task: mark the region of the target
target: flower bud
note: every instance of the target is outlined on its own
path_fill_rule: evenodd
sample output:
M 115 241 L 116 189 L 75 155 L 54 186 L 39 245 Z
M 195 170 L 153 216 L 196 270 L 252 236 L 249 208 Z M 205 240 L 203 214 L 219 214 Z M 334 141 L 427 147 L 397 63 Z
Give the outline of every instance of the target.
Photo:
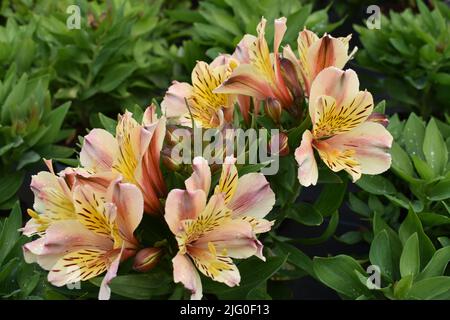
M 381 124 L 382 125 L 385 127 L 387 127 L 389 123 L 389 120 L 386 115 L 383 115 L 385 114 L 374 112 L 376 113 L 372 113 L 368 118 L 367 121 L 369 121 Z
M 172 152 L 174 148 L 172 147 L 167 146 L 163 146 L 163 148 L 161 151 L 161 155 L 162 161 L 165 167 L 166 167 L 170 170 L 175 171 L 179 170 L 182 164 L 182 159 L 177 159 L 173 157 Z
M 172 146 L 178 144 L 184 138 L 188 137 L 192 135 L 191 130 L 186 128 L 180 128 L 176 126 L 172 125 L 167 125 L 166 129 L 166 133 L 165 140 L 167 144 Z
M 303 91 L 301 87 L 300 80 L 294 65 L 291 61 L 286 58 L 283 58 L 280 60 L 280 64 L 283 78 L 290 91 L 294 97 L 295 100 L 302 100 L 303 98 Z
M 161 248 L 157 248 L 151 247 L 153 248 L 145 248 L 139 251 L 135 257 L 133 265 L 133 269 L 140 272 L 145 272 L 150 270 L 156 266 L 160 259 L 163 254 L 163 249 Z
M 285 133 L 281 132 L 278 134 L 276 134 L 272 136 L 270 141 L 269 142 L 269 148 L 271 155 L 275 155 L 284 156 L 288 155 L 290 150 L 289 148 L 288 141 L 288 137 Z
M 265 111 L 268 116 L 276 123 L 280 123 L 280 120 L 282 112 L 282 107 L 280 103 L 277 99 L 269 97 L 266 102 L 265 105 Z

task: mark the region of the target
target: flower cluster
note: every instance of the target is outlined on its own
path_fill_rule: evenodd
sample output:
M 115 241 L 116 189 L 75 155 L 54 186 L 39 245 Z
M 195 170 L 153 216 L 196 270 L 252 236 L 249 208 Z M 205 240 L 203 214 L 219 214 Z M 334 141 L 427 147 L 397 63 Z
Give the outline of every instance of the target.
M 318 166 L 313 150 L 333 172 L 346 170 L 355 182 L 363 174 L 378 174 L 387 170 L 391 162 L 389 151 L 393 139 L 383 125 L 385 117 L 373 113 L 374 105 L 372 95 L 366 91 L 359 91 L 358 77 L 353 70 L 342 70 L 357 50 L 349 51 L 350 37 L 334 38 L 326 34 L 320 38 L 306 28 L 298 34 L 298 55 L 288 46 L 279 51 L 287 28 L 285 17 L 274 21 L 273 53 L 269 48 L 265 35 L 266 21 L 263 17 L 257 28 L 257 36 L 245 35 L 232 54 L 222 54 L 209 64 L 199 61 L 192 72 L 192 84 L 173 81 L 160 106 L 152 105 L 144 113 L 142 123 L 138 123 L 129 111 L 119 117 L 115 136 L 103 129 L 94 129 L 85 136 L 80 154 L 80 168 L 67 168 L 57 174 L 48 160 L 49 172 L 41 172 L 33 177 L 31 187 L 35 196 L 34 209 L 28 211 L 31 218 L 21 232 L 37 238 L 23 247 L 27 262 L 36 262 L 49 272 L 48 281 L 57 286 L 95 277 L 105 273 L 98 298 L 107 299 L 110 295 L 109 282 L 116 276 L 120 262 L 135 255 L 135 271 L 147 272 L 157 264 L 163 254 L 159 247 L 143 248 L 135 233 L 145 213 L 163 221 L 171 232 L 172 246 L 167 252 L 172 261 L 174 282 L 181 282 L 191 293 L 191 299 L 202 298 L 201 274 L 231 287 L 240 284 L 240 273 L 233 260 L 256 256 L 264 261 L 263 246 L 257 235 L 271 230 L 273 222 L 264 218 L 276 204 L 276 196 L 263 174 L 255 172 L 239 176 L 234 155 L 225 155 L 217 185 L 212 185 L 214 170 L 203 157 L 195 157 L 188 169 L 183 189 L 168 186 L 165 175 L 171 174 L 175 167 L 166 165 L 171 160 L 164 150 L 172 146 L 169 127 L 223 128 L 236 126 L 236 118 L 240 118 L 242 126 L 255 126 L 255 118 L 264 114 L 282 131 L 271 139 L 271 143 L 278 142 L 282 147 L 276 155 L 285 156 L 290 153 L 289 145 L 297 147 L 294 154 L 298 165 L 298 180 L 302 186 L 316 185 L 318 178 Z M 313 127 L 303 130 L 300 141 L 289 141 L 286 131 L 309 121 Z M 168 161 L 160 161 L 161 150 Z M 285 122 L 286 117 L 291 120 L 288 128 Z

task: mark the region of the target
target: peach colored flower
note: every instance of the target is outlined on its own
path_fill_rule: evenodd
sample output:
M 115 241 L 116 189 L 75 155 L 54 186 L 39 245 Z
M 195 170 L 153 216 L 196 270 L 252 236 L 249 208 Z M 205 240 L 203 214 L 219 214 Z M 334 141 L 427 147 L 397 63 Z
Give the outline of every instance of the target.
M 350 174 L 355 182 L 364 174 L 378 174 L 388 170 L 391 164 L 391 157 L 389 153 L 393 138 L 385 128 L 375 117 L 374 122 L 370 119 L 373 109 L 373 97 L 368 91 L 359 91 L 359 79 L 353 70 L 342 71 L 332 66 L 321 71 L 312 84 L 309 101 L 309 112 L 313 125 L 312 131 L 306 130 L 303 134 L 301 143 L 294 153 L 299 166 L 298 175 L 300 183 L 305 186 L 316 185 L 318 178 L 318 169 L 313 150 L 317 150 L 320 157 L 331 170 L 336 171 L 344 170 Z
M 43 211 L 37 216 L 51 216 L 58 213 L 58 219 L 51 220 L 46 226 L 45 231 L 41 232 L 41 237 L 24 245 L 23 249 L 26 262 L 30 263 L 37 262 L 42 268 L 49 270 L 48 281 L 56 286 L 61 286 L 79 281 L 84 281 L 107 272 L 102 282 L 99 294 L 99 299 L 109 299 L 110 291 L 108 284 L 116 275 L 119 263 L 135 253 L 138 243 L 133 234 L 142 219 L 143 211 L 143 198 L 141 192 L 135 185 L 114 180 L 104 193 L 100 192 L 89 185 L 79 185 L 66 193 L 63 200 L 56 189 L 41 189 L 41 194 L 46 193 L 46 207 L 38 207 Z
M 251 173 L 239 178 L 233 158 L 227 158 L 224 165 L 219 183 L 214 190 L 214 194 L 206 201 L 210 190 L 211 178 L 211 172 L 206 160 L 200 157 L 196 157 L 193 164 L 193 173 L 190 178 L 185 181 L 186 190 L 176 189 L 169 193 L 166 203 L 165 219 L 177 240 L 179 251 L 173 260 L 175 282 L 182 282 L 192 293 L 191 299 L 202 299 L 202 286 L 197 269 L 205 275 L 216 281 L 222 282 L 229 286 L 234 286 L 240 284 L 240 273 L 231 258 L 246 258 L 255 255 L 264 260 L 262 253 L 262 245 L 257 239 L 255 233 L 268 232 L 273 224 L 263 218 L 271 210 L 275 202 L 275 196 L 264 176 L 258 173 Z
M 285 46 L 283 52 L 284 57 L 292 62 L 296 69 L 298 78 L 302 84 L 305 94 L 309 95 L 312 83 L 318 74 L 327 67 L 333 66 L 342 69 L 345 65 L 353 56 L 357 52 L 356 46 L 351 53 L 348 53 L 349 49 L 349 43 L 351 36 L 336 38 L 326 34 L 321 38 L 311 31 L 306 29 L 300 32 L 297 40 L 299 59 L 292 50 L 289 45 Z
M 138 186 L 144 195 L 145 213 L 157 214 L 162 212 L 161 204 L 159 199 L 164 197 L 167 192 L 160 166 L 160 154 L 163 144 L 166 127 L 166 117 L 157 118 L 155 108 L 152 104 L 145 112 L 142 124 L 138 124 L 132 117 L 131 113 L 127 112 L 119 118 L 115 137 L 107 131 L 102 129 L 94 129 L 85 137 L 80 155 L 80 164 L 90 172 L 99 174 L 112 172 L 118 176 L 122 176 L 124 181 Z

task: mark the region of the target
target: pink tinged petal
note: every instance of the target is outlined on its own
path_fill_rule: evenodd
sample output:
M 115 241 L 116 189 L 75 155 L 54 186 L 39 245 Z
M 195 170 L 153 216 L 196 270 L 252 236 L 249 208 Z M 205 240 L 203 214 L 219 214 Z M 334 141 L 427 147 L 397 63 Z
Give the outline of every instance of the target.
M 319 102 L 319 98 L 323 95 L 333 97 L 336 101 L 337 107 L 344 105 L 350 105 L 352 100 L 356 97 L 359 91 L 359 81 L 356 73 L 350 69 L 343 71 L 334 67 L 329 67 L 320 72 L 312 84 L 310 93 L 309 110 L 312 122 L 315 123 L 316 119 L 315 120 L 317 106 Z
M 219 54 L 209 65 L 211 69 L 215 69 L 217 67 L 221 66 L 228 65 L 232 59 L 233 59 L 231 55 L 227 54 Z
M 250 96 L 262 100 L 264 100 L 269 97 L 273 97 L 274 95 L 273 91 L 269 83 L 266 81 L 264 76 L 260 74 L 259 70 L 252 65 L 248 64 L 241 64 L 234 70 L 229 78 L 213 91 L 213 93 L 232 94 L 240 94 Z
M 236 191 L 228 206 L 232 211 L 233 217 L 251 216 L 257 218 L 263 218 L 271 211 L 275 203 L 275 195 L 263 174 L 259 173 L 250 173 L 239 178 Z
M 166 200 L 165 213 L 165 219 L 171 231 L 175 234 L 177 234 L 183 230 L 182 220 L 196 219 L 201 211 L 202 212 L 206 205 L 206 196 L 203 190 L 198 189 L 194 191 L 175 189 L 170 191 Z
M 209 232 L 196 241 L 195 246 L 197 248 L 201 248 L 208 249 L 209 245 L 213 244 L 218 254 L 224 255 L 229 257 L 242 259 L 250 257 L 258 253 L 259 247 L 258 241 L 255 236 L 253 229 L 250 223 L 243 220 L 230 220 Z
M 143 115 L 142 123 L 144 126 L 148 126 L 153 124 L 154 123 L 158 120 L 158 117 L 156 111 L 156 106 L 152 103 L 151 105 L 147 107 Z
M 73 213 L 73 207 L 71 204 L 71 193 L 65 181 L 61 178 L 49 172 L 42 171 L 36 175 L 32 176 L 32 180 L 30 186 L 34 194 L 35 198 L 34 208 L 37 212 L 42 213 L 49 211 L 60 216 L 71 216 Z
M 108 237 L 97 234 L 89 230 L 77 220 L 63 220 L 54 223 L 48 228 L 43 239 L 45 240 L 37 245 L 25 246 L 33 253 L 38 255 L 57 254 L 64 253 L 73 249 L 82 247 L 95 248 L 103 250 L 110 250 L 113 244 L 112 240 Z
M 185 287 L 187 289 L 191 291 L 191 300 L 201 300 L 202 296 L 202 286 L 199 274 L 194 265 L 189 258 L 185 255 L 179 253 L 172 259 L 174 274 L 174 282 L 177 283 L 181 282 Z
M 19 230 L 21 232 L 26 236 L 29 237 L 40 232 L 41 225 L 39 222 L 32 218 L 33 219 L 28 220 L 24 227 Z
M 55 173 L 53 166 L 52 161 L 51 159 L 46 159 L 44 158 L 43 160 L 45 164 L 49 170 L 52 174 L 56 174 Z
M 385 114 L 374 112 L 367 118 L 367 121 L 369 121 L 381 124 L 382 125 L 385 127 L 387 127 L 389 123 L 389 119 L 388 118 Z
M 232 57 L 236 59 L 242 64 L 249 64 L 250 62 L 249 49 L 255 42 L 257 38 L 254 35 L 246 34 L 241 40 L 238 44 L 232 56 Z
M 88 186 L 92 188 L 99 193 L 105 193 L 111 182 L 117 179 L 119 175 L 117 172 L 107 171 L 95 173 L 92 173 L 87 170 L 83 168 L 72 168 L 68 167 L 58 174 L 66 181 L 68 185 L 71 190 L 75 189 L 78 186 Z
M 194 246 L 189 248 L 189 254 L 193 260 L 196 267 L 205 275 L 216 281 L 224 283 L 229 286 L 232 287 L 239 285 L 241 279 L 240 274 L 238 269 L 229 256 L 221 255 L 221 253 L 215 250 L 212 244 L 208 249 L 202 248 L 198 248 Z
M 274 37 L 274 52 L 277 53 L 282 40 L 287 29 L 286 23 L 287 21 L 286 17 L 282 17 L 274 20 L 274 30 L 275 28 Z
M 192 174 L 185 182 L 186 189 L 190 191 L 194 191 L 198 189 L 203 190 L 206 195 L 209 194 L 210 187 L 211 183 L 211 171 L 207 160 L 202 157 L 195 157 L 192 164 L 193 170 Z
M 295 151 L 295 158 L 299 166 L 298 173 L 298 178 L 301 185 L 305 186 L 316 185 L 318 178 L 318 169 L 316 161 L 314 157 L 314 153 L 312 143 L 313 137 L 310 131 L 306 130 L 303 134 L 301 144 Z
M 113 135 L 102 129 L 93 129 L 89 134 L 85 136 L 82 148 L 80 154 L 80 162 L 83 167 L 97 171 L 107 171 L 111 169 L 114 159 L 116 158 L 119 151 L 117 142 Z
M 180 117 L 188 113 L 188 109 L 186 105 L 186 101 L 192 94 L 193 88 L 190 84 L 183 82 L 173 81 L 172 85 L 171 85 L 166 93 L 162 102 L 161 103 L 161 108 L 164 115 L 168 118 Z
M 243 117 L 246 124 L 249 125 L 250 123 L 250 116 L 251 98 L 250 96 L 238 95 L 237 98 L 239 109 Z
M 43 269 L 50 270 L 57 261 L 70 251 L 77 250 L 81 248 L 96 250 L 110 250 L 113 245 L 112 240 L 108 237 L 98 235 L 90 231 L 79 222 L 75 220 L 69 220 L 65 221 L 58 221 L 51 225 L 47 230 L 45 236 L 29 243 L 25 244 L 23 248 L 25 258 L 28 263 L 37 262 Z
M 109 259 L 114 257 L 116 255 L 108 251 L 93 249 L 88 250 L 83 248 L 78 250 L 67 253 L 63 257 L 59 259 L 51 269 L 48 275 L 48 281 L 55 286 L 61 286 L 80 281 L 84 281 L 100 275 L 107 270 L 111 263 Z
M 290 107 L 293 101 L 292 97 L 288 89 L 282 76 L 281 66 L 280 64 L 279 47 L 285 33 L 287 29 L 286 23 L 287 19 L 283 16 L 282 18 L 276 19 L 274 23 L 274 58 L 275 80 L 275 88 L 274 88 L 277 93 L 277 98 L 282 102 L 284 107 Z
M 113 183 L 108 191 L 109 195 L 108 198 L 110 198 L 117 208 L 116 222 L 121 236 L 125 240 L 132 244 L 137 245 L 137 242 L 133 234 L 136 229 L 142 220 L 144 207 L 144 200 L 141 192 L 135 185 L 127 183 Z
M 328 67 L 335 67 L 341 69 L 343 68 L 349 59 L 348 54 L 348 45 L 346 45 L 340 40 L 332 37 L 328 35 L 325 35 L 319 40 L 313 43 L 308 49 L 307 58 L 310 64 L 310 80 L 314 81 L 315 77 L 323 70 Z
M 145 212 L 156 214 L 161 212 L 161 204 L 159 199 L 164 197 L 167 192 L 164 180 L 160 167 L 160 155 L 163 144 L 166 131 L 166 120 L 164 116 L 151 125 L 146 127 L 146 131 L 150 133 L 150 140 L 140 162 L 136 171 L 136 179 L 144 194 L 145 208 Z
M 245 216 L 240 218 L 242 219 L 250 223 L 251 223 L 252 227 L 253 227 L 253 231 L 255 234 L 264 233 L 270 231 L 275 222 L 276 221 L 269 221 L 265 219 L 262 219 L 254 218 L 250 216 Z
M 108 270 L 101 283 L 98 299 L 101 300 L 108 300 L 110 299 L 111 291 L 109 284 L 112 280 L 114 278 L 117 276 L 117 273 L 121 259 L 123 251 L 124 251 L 124 246 L 122 246 L 120 253 L 114 258 L 115 257 L 110 257 L 110 259 L 113 258 L 113 262 L 109 265 Z
M 227 156 L 224 161 L 220 178 L 219 183 L 215 188 L 214 193 L 217 194 L 223 193 L 224 201 L 225 199 L 225 204 L 228 204 L 232 198 L 235 192 L 237 186 L 238 178 L 238 174 L 237 169 L 235 165 L 236 159 L 234 156 Z
M 355 151 L 354 158 L 359 164 L 361 169 L 361 173 L 374 175 L 382 173 L 388 170 L 391 164 L 391 157 L 389 151 L 392 145 L 393 137 L 381 124 L 368 121 L 348 132 L 331 138 L 326 140 L 328 144 L 340 150 L 350 149 Z

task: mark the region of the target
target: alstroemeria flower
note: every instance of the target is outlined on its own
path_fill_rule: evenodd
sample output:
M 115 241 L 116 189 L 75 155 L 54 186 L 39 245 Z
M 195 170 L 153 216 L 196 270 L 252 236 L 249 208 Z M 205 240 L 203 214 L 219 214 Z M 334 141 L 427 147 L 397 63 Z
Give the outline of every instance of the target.
M 245 95 L 253 97 L 260 101 L 264 101 L 270 98 L 277 100 L 283 108 L 290 108 L 293 102 L 293 98 L 287 87 L 283 78 L 280 64 L 279 47 L 286 30 L 286 18 L 275 19 L 274 48 L 272 56 L 265 38 L 265 26 L 267 21 L 263 17 L 256 30 L 259 36 L 245 35 L 238 46 L 236 54 L 242 61 L 240 65 L 236 67 L 229 78 L 223 82 L 221 86 L 214 90 L 215 93 L 221 93 Z
M 188 83 L 174 81 L 168 90 L 161 104 L 161 108 L 168 119 L 175 118 L 178 123 L 187 126 L 191 126 L 191 114 L 193 119 L 199 127 L 208 128 L 214 128 L 220 126 L 224 121 L 229 122 L 232 118 L 235 96 L 227 94 L 219 94 L 213 93 L 213 90 L 221 84 L 231 73 L 233 69 L 237 64 L 237 61 L 228 55 L 220 55 L 209 65 L 202 61 L 198 61 L 192 72 L 192 85 Z
M 359 91 L 359 81 L 356 73 L 352 70 L 343 71 L 334 67 L 329 67 L 322 71 L 316 78 L 311 87 L 309 103 L 309 112 L 313 126 L 312 131 L 306 130 L 303 135 L 301 145 L 295 150 L 295 156 L 299 166 L 298 177 L 301 184 L 305 186 L 316 185 L 318 178 L 318 170 L 316 161 L 314 157 L 313 149 L 317 150 L 321 158 L 332 171 L 344 170 L 350 174 L 355 182 L 364 174 L 378 174 L 388 170 L 391 164 L 391 157 L 389 153 L 393 138 L 383 125 L 379 123 L 376 117 L 373 122 L 370 117 L 374 107 L 372 95 L 366 91 Z
M 349 51 L 349 43 L 351 36 L 335 38 L 327 34 L 320 38 L 314 33 L 305 28 L 299 35 L 297 40 L 299 57 L 298 59 L 292 50 L 289 45 L 285 46 L 283 52 L 283 56 L 294 64 L 298 78 L 302 84 L 305 94 L 309 95 L 312 83 L 318 74 L 327 67 L 335 67 L 342 69 L 345 65 L 353 56 L 357 50 L 356 46 L 350 54 Z
M 157 118 L 155 112 L 155 106 L 150 106 L 144 113 L 142 125 L 133 119 L 131 112 L 127 112 L 119 118 L 115 137 L 107 131 L 102 129 L 94 129 L 85 137 L 80 156 L 80 162 L 83 167 L 98 174 L 106 172 L 112 172 L 123 177 L 124 181 L 137 185 L 143 193 L 146 213 L 155 214 L 162 212 L 160 200 L 166 193 L 166 188 L 160 168 L 160 155 L 165 135 L 166 121 L 165 117 Z
M 142 219 L 143 211 L 143 198 L 139 189 L 134 184 L 122 183 L 117 180 L 112 182 L 105 193 L 99 193 L 89 185 L 78 185 L 71 193 L 73 212 L 72 216 L 52 222 L 40 238 L 24 245 L 25 260 L 29 263 L 36 262 L 43 268 L 50 271 L 48 275 L 48 281 L 56 286 L 61 286 L 79 281 L 83 281 L 98 276 L 107 271 L 100 288 L 99 299 L 109 299 L 110 291 L 108 284 L 116 275 L 120 261 L 125 259 L 134 254 L 138 244 L 133 234 Z M 47 199 L 55 204 L 61 203 L 59 195 L 54 194 L 55 199 Z M 46 210 L 53 210 L 49 206 Z
M 186 190 L 175 189 L 170 192 L 167 199 L 165 218 L 178 243 L 179 251 L 173 260 L 175 282 L 182 282 L 192 293 L 191 299 L 200 299 L 202 295 L 202 286 L 197 269 L 205 275 L 216 281 L 222 282 L 229 286 L 239 285 L 240 279 L 239 272 L 231 258 L 246 258 L 255 255 L 263 259 L 262 252 L 262 244 L 257 240 L 255 233 L 269 231 L 273 223 L 262 218 L 272 209 L 275 202 L 275 196 L 264 176 L 258 173 L 253 173 L 245 175 L 239 179 L 233 158 L 227 158 L 218 186 L 214 189 L 214 195 L 207 201 L 211 180 L 211 172 L 206 160 L 198 156 L 194 160 L 193 167 L 194 171 L 190 178 L 185 181 Z

